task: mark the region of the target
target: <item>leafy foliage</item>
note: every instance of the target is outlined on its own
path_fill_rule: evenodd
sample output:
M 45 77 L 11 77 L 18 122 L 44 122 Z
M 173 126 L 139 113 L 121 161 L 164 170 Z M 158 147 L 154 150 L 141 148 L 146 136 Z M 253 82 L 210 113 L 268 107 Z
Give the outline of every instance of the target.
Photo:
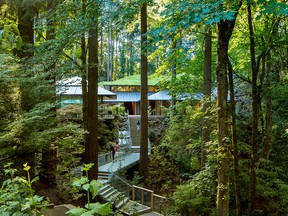
M 27 178 L 15 176 L 17 170 L 16 170 L 11 167 L 12 163 L 8 163 L 10 164 L 5 165 L 5 169 L 4 172 L 7 179 L 3 181 L 0 193 L 0 208 L 1 214 L 6 215 L 21 215 L 25 216 L 34 215 L 42 215 L 41 211 L 47 206 L 48 202 L 45 198 L 34 194 L 34 190 L 32 188 L 32 184 L 38 180 L 38 177 L 34 178 L 35 179 L 30 179 L 30 172 L 29 174 L 30 167 L 27 163 L 23 166 L 27 174 Z
M 213 212 L 213 203 L 216 192 L 215 184 L 214 180 L 215 176 L 216 166 L 212 166 L 207 169 L 196 174 L 192 180 L 185 184 L 182 184 L 179 186 L 174 194 L 175 207 L 174 211 L 179 213 L 180 211 L 182 215 L 202 215 Z
M 84 164 L 82 169 L 86 174 L 86 176 L 79 179 L 78 178 L 74 179 L 72 185 L 81 189 L 85 190 L 87 193 L 87 203 L 84 208 L 77 208 L 69 210 L 66 214 L 70 215 L 71 216 L 81 216 L 98 214 L 101 215 L 107 215 L 111 213 L 111 208 L 109 203 L 101 204 L 97 202 L 98 203 L 91 203 L 90 196 L 90 192 L 92 196 L 92 199 L 94 199 L 102 185 L 99 181 L 95 180 L 93 180 L 89 182 L 88 173 L 88 172 L 94 164 Z
M 5 50 L 10 51 L 15 48 L 18 49 L 20 49 L 22 45 L 22 39 L 20 35 L 19 31 L 16 25 L 16 24 L 12 23 L 14 24 L 5 25 L 1 31 L 0 29 L 0 45 L 1 49 Z

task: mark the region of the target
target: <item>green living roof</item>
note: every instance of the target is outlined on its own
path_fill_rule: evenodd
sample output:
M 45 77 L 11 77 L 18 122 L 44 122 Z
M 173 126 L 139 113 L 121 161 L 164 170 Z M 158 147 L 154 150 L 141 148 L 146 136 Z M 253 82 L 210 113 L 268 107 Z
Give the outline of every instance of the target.
M 118 80 L 112 81 L 104 81 L 99 83 L 99 86 L 134 86 L 140 86 L 141 81 L 140 78 L 141 78 L 140 75 L 134 75 L 132 76 L 126 77 Z M 161 78 L 159 77 L 149 76 L 148 79 L 148 86 L 157 86 L 160 81 Z

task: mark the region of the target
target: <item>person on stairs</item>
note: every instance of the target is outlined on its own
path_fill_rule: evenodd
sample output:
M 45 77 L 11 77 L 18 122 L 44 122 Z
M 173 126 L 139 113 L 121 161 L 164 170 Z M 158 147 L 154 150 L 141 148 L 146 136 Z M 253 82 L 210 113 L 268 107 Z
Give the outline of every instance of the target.
M 137 131 L 141 130 L 140 129 L 140 121 L 138 120 L 136 124 L 137 127 Z

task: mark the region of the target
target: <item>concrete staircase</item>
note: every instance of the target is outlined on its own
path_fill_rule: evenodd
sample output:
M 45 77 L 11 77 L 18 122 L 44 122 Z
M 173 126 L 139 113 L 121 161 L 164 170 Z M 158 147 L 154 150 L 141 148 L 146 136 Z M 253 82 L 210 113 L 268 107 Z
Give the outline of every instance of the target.
M 105 183 L 103 187 L 99 189 L 99 194 L 105 201 L 110 203 L 114 209 L 118 209 L 121 213 L 123 215 L 127 216 L 140 215 L 153 216 L 157 216 L 162 215 L 155 212 L 154 213 L 150 207 L 149 207 L 133 201 L 126 197 L 124 193 L 120 192 L 108 183 Z
M 105 201 L 110 202 L 114 209 L 119 209 L 125 205 L 125 204 L 129 202 L 129 198 L 125 197 L 125 195 L 110 185 L 108 184 L 106 184 L 100 189 L 99 194 Z
M 130 135 L 132 143 L 132 148 L 135 147 L 140 147 L 140 134 L 141 134 L 140 130 L 138 131 L 137 132 L 137 128 L 136 124 L 139 119 L 140 122 L 140 116 L 134 115 L 130 115 L 129 117 L 130 131 Z M 141 125 L 140 126 L 141 128 Z
M 109 181 L 110 175 L 110 173 L 109 172 L 101 171 L 102 172 L 98 172 L 98 179 L 101 183 L 105 184 Z

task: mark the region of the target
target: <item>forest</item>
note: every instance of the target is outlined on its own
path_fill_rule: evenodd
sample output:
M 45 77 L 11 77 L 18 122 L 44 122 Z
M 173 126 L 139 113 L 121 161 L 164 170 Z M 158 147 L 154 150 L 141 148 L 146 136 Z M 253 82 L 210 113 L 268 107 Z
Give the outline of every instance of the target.
M 102 118 L 97 88 L 103 82 L 120 80 L 126 77 L 140 75 L 140 114 L 141 118 L 139 170 L 135 171 L 129 180 L 167 198 L 167 215 L 178 216 L 214 215 L 223 216 L 288 215 L 288 139 L 288 0 L 102 0 L 0 0 L 0 179 L 1 183 L 0 200 L 0 215 L 41 215 L 40 211 L 52 201 L 57 204 L 70 203 L 83 208 L 69 215 L 120 215 L 109 203 L 104 203 L 96 197 L 99 186 L 98 155 L 108 150 L 106 144 L 115 138 L 122 116 L 122 107 L 112 107 L 115 121 L 113 126 L 106 125 Z M 57 96 L 57 81 L 76 76 L 81 77 L 82 97 L 82 106 L 71 111 L 81 113 L 81 120 L 65 119 L 60 117 L 68 111 L 59 107 L 60 100 Z M 148 82 L 151 77 L 159 79 L 159 90 L 168 90 L 171 100 L 160 120 L 152 122 L 147 98 Z M 83 177 L 71 185 L 72 168 L 83 164 Z M 151 143 L 152 152 L 148 156 L 148 138 Z M 186 95 L 185 100 L 178 100 L 178 95 Z M 196 104 L 194 95 L 201 95 Z M 90 205 L 90 199 L 98 202 Z M 79 190 L 80 185 L 87 193 Z

